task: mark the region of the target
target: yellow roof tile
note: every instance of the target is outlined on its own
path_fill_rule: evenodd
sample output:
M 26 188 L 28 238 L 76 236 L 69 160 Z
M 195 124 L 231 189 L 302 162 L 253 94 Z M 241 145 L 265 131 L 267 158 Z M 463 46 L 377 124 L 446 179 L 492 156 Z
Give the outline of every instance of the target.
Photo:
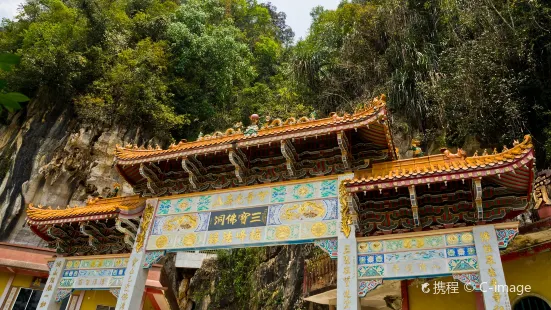
M 155 149 L 147 149 L 132 147 L 124 147 L 118 146 L 115 155 L 117 160 L 121 162 L 146 159 L 155 157 L 155 160 L 175 157 L 180 156 L 183 151 L 189 151 L 204 148 L 214 147 L 211 151 L 221 151 L 231 148 L 233 143 L 242 143 L 246 145 L 252 140 L 262 140 L 267 137 L 275 137 L 293 132 L 301 132 L 313 129 L 322 130 L 327 127 L 340 127 L 344 125 L 354 124 L 373 117 L 381 113 L 386 113 L 386 97 L 382 94 L 380 98 L 375 98 L 368 106 L 351 115 L 347 114 L 341 117 L 335 114 L 330 117 L 316 120 L 312 120 L 304 117 L 298 120 L 293 119 L 292 121 L 276 122 L 276 125 L 260 129 L 256 135 L 248 136 L 239 131 L 229 129 L 224 133 L 220 132 L 193 142 L 181 142 L 177 145 L 173 145 L 165 150 L 159 148 Z
M 29 204 L 26 210 L 28 219 L 35 221 L 43 221 L 81 217 L 85 216 L 102 215 L 113 213 L 118 213 L 122 210 L 126 212 L 139 208 L 144 205 L 145 200 L 136 194 L 135 196 L 121 197 L 102 199 L 96 198 L 89 201 L 83 206 L 68 206 L 63 209 L 55 209 L 51 207 L 35 206 L 33 204 Z
M 457 170 L 467 170 L 477 168 L 483 168 L 512 161 L 523 156 L 533 149 L 532 139 L 530 135 L 526 135 L 523 142 L 516 144 L 512 149 L 506 149 L 501 153 L 491 155 L 467 157 L 458 157 L 442 154 L 381 163 L 374 164 L 372 168 L 367 170 L 357 171 L 354 179 L 347 181 L 347 185 L 358 185 L 364 183 L 368 183 L 374 180 L 395 180 L 407 177 L 413 174 L 420 176 L 429 176 L 434 173 L 451 172 Z

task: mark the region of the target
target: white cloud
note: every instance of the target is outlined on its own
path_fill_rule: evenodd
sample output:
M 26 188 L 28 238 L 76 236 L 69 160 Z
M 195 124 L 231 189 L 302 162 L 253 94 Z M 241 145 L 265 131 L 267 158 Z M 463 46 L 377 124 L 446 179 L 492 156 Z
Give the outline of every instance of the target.
M 24 0 L 0 0 L 0 20 L 4 18 L 12 18 L 17 14 L 17 10 L 19 6 L 23 1 Z

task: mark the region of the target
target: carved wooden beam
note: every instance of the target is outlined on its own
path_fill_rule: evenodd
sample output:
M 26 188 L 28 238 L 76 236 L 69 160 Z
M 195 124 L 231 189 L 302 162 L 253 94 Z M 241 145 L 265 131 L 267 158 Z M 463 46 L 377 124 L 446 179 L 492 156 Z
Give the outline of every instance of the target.
M 194 164 L 195 168 L 196 166 L 199 174 L 197 175 L 204 175 L 208 173 L 207 169 L 202 165 L 201 161 L 197 159 L 196 155 L 189 155 L 191 156 L 187 156 L 187 160 Z
M 62 237 L 55 233 L 55 230 L 60 230 L 60 229 L 54 226 L 52 226 L 47 229 L 46 234 L 52 238 L 55 242 L 56 252 L 58 253 L 62 253 L 66 252 L 65 248 L 67 244 L 63 239 Z
M 409 189 L 410 199 L 413 216 L 415 226 L 419 226 L 420 222 L 419 219 L 418 210 L 418 206 L 416 193 L 415 186 L 413 185 L 411 185 L 407 188 Z
M 479 221 L 483 221 L 483 212 L 482 195 L 482 191 L 481 178 L 478 178 L 473 180 L 474 198 L 475 205 L 477 210 L 477 213 Z
M 147 186 L 151 193 L 157 195 L 161 195 L 165 194 L 166 190 L 166 188 L 159 188 L 157 185 L 160 181 L 155 173 L 151 170 L 143 163 L 140 166 L 139 172 L 141 176 L 145 178 L 147 181 Z
M 351 157 L 348 150 L 349 150 L 349 144 L 348 139 L 345 134 L 344 131 L 341 131 L 337 133 L 337 138 L 339 147 L 341 151 L 342 159 L 344 166 L 346 170 L 351 169 L 352 162 Z
M 88 242 L 89 246 L 96 250 L 97 250 L 97 244 L 101 243 L 94 237 L 92 232 L 87 230 L 86 229 L 86 225 L 85 223 L 81 223 L 80 226 L 80 231 L 83 235 L 88 236 Z
M 197 189 L 199 184 L 198 183 L 198 177 L 200 174 L 198 169 L 192 161 L 190 161 L 187 157 L 182 159 L 182 167 L 188 174 L 189 181 L 193 189 Z
M 242 183 L 246 180 L 245 179 L 247 173 L 247 169 L 244 163 L 246 160 L 243 153 L 238 151 L 238 149 L 234 146 L 229 152 L 229 159 L 235 168 L 235 174 L 239 182 Z
M 281 151 L 286 160 L 286 166 L 290 176 L 297 176 L 297 166 L 298 154 L 297 154 L 295 149 L 290 140 L 281 140 Z
M 359 204 L 359 199 L 356 193 L 352 193 L 354 194 L 349 195 L 349 207 L 352 220 L 355 226 L 357 231 L 360 231 L 359 220 L 359 208 L 360 202 Z

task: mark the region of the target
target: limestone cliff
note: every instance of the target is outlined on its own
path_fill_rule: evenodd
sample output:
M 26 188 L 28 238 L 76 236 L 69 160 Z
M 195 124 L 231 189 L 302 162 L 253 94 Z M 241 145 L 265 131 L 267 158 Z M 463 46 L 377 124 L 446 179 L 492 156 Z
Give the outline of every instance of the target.
M 123 184 L 122 189 L 123 193 L 132 193 L 131 189 L 122 179 L 112 167 L 115 145 L 122 143 L 123 139 L 130 139 L 132 135 L 116 128 L 99 128 L 92 126 L 84 126 L 76 120 L 73 111 L 65 105 L 51 103 L 53 101 L 36 99 L 29 103 L 26 108 L 7 118 L 4 124 L 0 125 L 0 238 L 4 241 L 33 245 L 43 245 L 40 240 L 24 226 L 25 221 L 24 210 L 25 206 L 30 203 L 54 206 L 81 204 L 91 197 L 108 194 L 116 182 Z M 38 98 L 44 98 L 49 96 L 39 94 Z

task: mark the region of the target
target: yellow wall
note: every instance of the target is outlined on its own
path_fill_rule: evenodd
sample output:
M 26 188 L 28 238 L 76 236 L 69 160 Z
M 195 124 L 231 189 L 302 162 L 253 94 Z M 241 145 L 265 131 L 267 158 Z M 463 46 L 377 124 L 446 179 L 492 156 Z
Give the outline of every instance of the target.
M 31 286 L 33 278 L 33 276 L 18 274 L 17 273 L 12 283 L 12 286 L 28 288 Z
M 525 296 L 532 294 L 536 294 L 539 295 L 548 301 L 551 300 L 551 275 L 550 271 L 551 265 L 551 252 L 545 252 L 532 256 L 523 258 L 508 262 L 504 264 L 504 269 L 507 285 L 531 285 L 531 292 L 520 296 L 515 293 L 510 292 L 509 295 L 512 306 L 518 300 Z
M 12 275 L 13 274 L 7 273 L 1 273 L 0 271 L 0 294 L 4 291 L 8 282 Z
M 94 290 L 92 291 L 86 291 L 84 297 L 80 310 L 96 310 L 97 305 L 102 305 L 106 306 L 115 307 L 118 300 L 107 290 Z
M 515 302 L 523 297 L 535 294 L 551 302 L 551 272 L 551 252 L 545 252 L 533 256 L 521 258 L 504 263 L 504 269 L 506 281 L 508 285 L 531 285 L 531 291 L 520 296 L 513 292 L 509 293 L 511 303 L 514 307 Z M 408 289 L 410 310 L 444 309 L 449 310 L 467 310 L 476 309 L 475 298 L 475 294 L 466 292 L 462 289 L 463 285 L 459 283 L 459 294 L 436 295 L 431 293 L 425 295 L 421 290 L 421 285 L 411 284 Z M 449 282 L 454 281 L 451 277 L 447 277 L 430 281 L 430 287 L 432 292 L 434 282 L 437 281 Z
M 465 292 L 461 283 L 458 285 L 459 289 L 458 288 L 459 293 L 445 294 L 433 294 L 434 288 L 434 282 L 440 281 L 445 282 L 455 282 L 451 277 L 446 277 L 440 278 L 428 282 L 430 283 L 429 287 L 431 292 L 426 294 L 422 292 L 420 282 L 418 286 L 414 283 L 409 286 L 408 289 L 410 310 L 446 309 L 447 310 L 467 310 L 476 309 L 475 298 L 475 294 Z

